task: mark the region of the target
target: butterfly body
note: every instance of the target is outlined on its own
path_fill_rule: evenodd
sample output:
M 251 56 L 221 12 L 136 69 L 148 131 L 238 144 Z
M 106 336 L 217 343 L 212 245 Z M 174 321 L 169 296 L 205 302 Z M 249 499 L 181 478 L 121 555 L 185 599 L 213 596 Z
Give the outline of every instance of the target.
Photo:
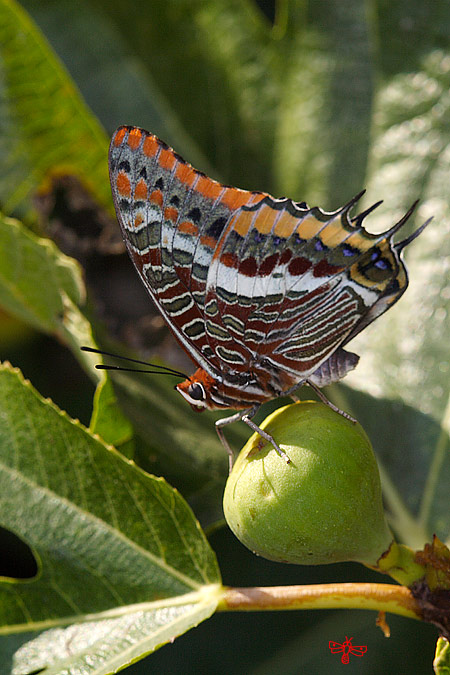
M 342 378 L 358 362 L 358 357 L 342 348 L 349 340 L 397 301 L 407 287 L 407 272 L 399 254 L 408 241 L 392 244 L 392 235 L 403 225 L 411 211 L 388 232 L 374 236 L 365 231 L 361 223 L 366 213 L 351 219 L 350 211 L 357 198 L 331 214 L 303 203 L 224 186 L 195 169 L 155 136 L 137 127 L 120 127 L 112 137 L 109 159 L 111 184 L 115 207 L 127 249 L 146 288 L 180 343 L 198 367 L 195 373 L 176 388 L 195 409 L 213 408 L 254 409 L 264 402 L 289 393 L 306 381 L 320 387 Z

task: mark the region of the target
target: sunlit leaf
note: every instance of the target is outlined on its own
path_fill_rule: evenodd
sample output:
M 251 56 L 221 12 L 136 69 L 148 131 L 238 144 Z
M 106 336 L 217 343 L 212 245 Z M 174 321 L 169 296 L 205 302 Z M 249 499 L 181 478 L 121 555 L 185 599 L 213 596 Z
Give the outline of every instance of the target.
M 436 653 L 435 658 L 433 664 L 436 675 L 449 675 L 450 671 L 450 645 L 449 640 L 443 637 L 440 637 L 437 642 L 436 649 Z
M 26 214 L 31 208 L 31 197 L 48 174 L 73 173 L 85 183 L 102 204 L 111 206 L 106 163 L 108 141 L 102 127 L 84 103 L 75 85 L 39 30 L 15 0 L 0 0 L 0 157 L 0 198 L 3 211 L 10 215 L 15 209 Z
M 38 237 L 30 232 L 16 220 L 4 217 L 0 213 L 0 305 L 12 315 L 37 329 L 55 336 L 73 349 L 75 355 L 87 365 L 93 361 L 92 356 L 78 350 L 81 344 L 92 344 L 91 327 L 79 308 L 85 301 L 85 289 L 80 268 L 76 261 L 62 254 L 50 240 Z
M 118 405 L 117 399 L 111 382 L 109 378 L 104 378 L 98 385 L 95 393 L 93 405 L 93 412 L 90 427 L 91 432 L 97 434 L 106 442 L 120 449 L 121 453 L 130 458 L 133 458 L 133 429 L 130 423 L 122 413 Z
M 65 629 L 52 629 L 23 645 L 14 655 L 12 675 L 27 675 L 45 668 L 46 675 L 59 675 L 63 672 L 69 675 L 76 675 L 80 672 L 95 675 L 108 675 L 142 658 L 208 618 L 216 608 L 217 600 L 214 587 L 209 591 L 194 593 L 172 605 L 163 602 L 157 603 L 145 603 L 145 607 L 135 611 L 129 607 L 121 618 L 75 624 Z

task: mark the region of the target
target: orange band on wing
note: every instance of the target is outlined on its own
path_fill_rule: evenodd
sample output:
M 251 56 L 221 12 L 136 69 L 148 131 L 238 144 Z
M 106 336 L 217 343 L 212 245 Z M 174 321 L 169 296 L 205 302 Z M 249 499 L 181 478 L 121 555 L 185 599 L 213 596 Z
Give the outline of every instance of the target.
M 142 178 L 137 184 L 135 188 L 134 194 L 134 198 L 137 200 L 145 200 L 147 197 L 147 187 L 146 183 Z
M 172 151 L 164 149 L 161 150 L 158 160 L 161 167 L 165 169 L 170 170 L 175 166 L 176 160 Z
M 133 128 L 129 133 L 128 140 L 128 144 L 131 149 L 136 150 L 139 146 L 141 141 L 142 135 L 142 134 L 141 130 L 137 128 Z
M 197 171 L 193 167 L 188 164 L 183 164 L 179 163 L 176 169 L 176 177 L 183 183 L 191 187 L 194 183 L 197 176 Z
M 161 191 L 162 190 L 155 190 L 150 194 L 149 199 L 150 201 L 157 204 L 161 207 L 163 204 L 163 195 Z
M 173 222 L 176 222 L 179 213 L 177 209 L 173 207 L 167 207 L 164 211 L 164 218 Z
M 221 184 L 205 176 L 201 175 L 196 186 L 196 190 L 205 197 L 209 199 L 214 200 L 218 198 L 224 190 Z
M 149 157 L 153 157 L 157 153 L 159 145 L 156 139 L 153 135 L 148 135 L 145 139 L 143 145 L 143 151 L 145 155 Z
M 217 240 L 213 237 L 207 236 L 205 235 L 200 237 L 200 242 L 202 245 L 211 249 L 214 249 L 217 243 Z
M 244 205 L 251 205 L 260 201 L 266 196 L 264 193 L 255 193 L 235 188 L 226 188 L 222 197 L 221 198 L 221 203 L 228 207 L 230 210 L 234 210 Z
M 125 127 L 121 127 L 117 132 L 114 138 L 114 144 L 117 148 L 121 144 L 127 131 Z
M 118 173 L 116 180 L 116 184 L 118 192 L 120 195 L 127 198 L 131 196 L 131 189 L 130 182 L 128 176 L 122 171 Z
M 178 230 L 181 234 L 185 234 L 194 236 L 198 236 L 199 232 L 198 227 L 193 223 L 189 221 L 184 221 L 178 225 Z

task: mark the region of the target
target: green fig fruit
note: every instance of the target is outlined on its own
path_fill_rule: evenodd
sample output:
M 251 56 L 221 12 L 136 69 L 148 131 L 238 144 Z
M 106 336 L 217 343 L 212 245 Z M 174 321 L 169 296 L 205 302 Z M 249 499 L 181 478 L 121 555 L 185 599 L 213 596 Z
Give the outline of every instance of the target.
M 228 478 L 223 503 L 225 517 L 230 528 L 241 542 L 255 553 L 271 560 L 301 564 L 323 564 L 344 561 L 356 561 L 375 566 L 379 558 L 389 547 L 393 539 L 386 522 L 383 510 L 379 472 L 370 442 L 361 426 L 345 418 L 322 403 L 308 401 L 295 403 L 284 407 L 271 414 L 260 426 L 275 439 L 291 460 L 289 464 L 285 463 L 270 444 L 257 433 L 253 434 L 239 455 Z

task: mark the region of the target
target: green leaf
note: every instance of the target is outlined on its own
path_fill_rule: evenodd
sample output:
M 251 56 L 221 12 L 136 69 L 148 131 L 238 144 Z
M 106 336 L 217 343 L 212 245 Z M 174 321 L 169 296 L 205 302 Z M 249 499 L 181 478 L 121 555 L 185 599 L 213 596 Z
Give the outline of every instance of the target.
M 10 314 L 39 330 L 53 335 L 72 348 L 76 357 L 88 366 L 94 362 L 93 356 L 79 350 L 82 344 L 93 345 L 91 327 L 78 307 L 85 302 L 85 289 L 80 268 L 77 262 L 61 253 L 50 240 L 38 237 L 30 232 L 14 219 L 4 217 L 0 213 L 0 305 Z
M 93 412 L 90 424 L 90 432 L 97 434 L 107 443 L 113 445 L 118 449 L 128 458 L 132 458 L 134 454 L 133 433 L 133 429 L 130 423 L 121 411 L 110 379 L 105 377 L 97 386 L 94 398 Z
M 107 675 L 125 667 L 149 654 L 211 616 L 217 605 L 216 588 L 212 587 L 203 593 L 198 592 L 190 594 L 172 605 L 166 602 L 153 603 L 154 609 L 144 609 L 153 605 L 145 602 L 145 607 L 137 611 L 127 608 L 126 615 L 119 618 L 73 625 L 65 629 L 54 629 L 47 631 L 25 644 L 15 653 L 13 675 L 39 671 L 44 668 L 46 675 L 60 675 L 62 672 L 75 675 L 80 672 L 96 675 Z
M 29 640 L 34 639 L 37 635 L 31 631 L 30 633 L 18 633 L 5 636 L 0 636 L 0 668 L 2 673 L 9 674 L 13 672 L 13 665 L 14 655 L 17 650 Z
M 282 194 L 323 204 L 324 199 L 335 209 L 359 191 L 364 175 L 368 152 L 373 88 L 373 77 L 366 11 L 358 0 L 343 4 L 328 0 L 312 3 L 286 2 L 288 21 L 285 29 L 274 30 L 253 1 L 208 0 L 204 2 L 161 0 L 142 6 L 138 17 L 116 0 L 106 3 L 100 0 L 96 2 L 113 21 L 122 38 L 176 111 L 185 127 L 215 166 L 215 176 L 235 185 Z M 175 136 L 164 140 L 175 143 Z
M 335 209 L 359 192 L 363 186 L 369 148 L 374 77 L 374 65 L 371 53 L 370 30 L 367 20 L 367 7 L 358 0 L 350 0 L 344 3 L 333 0 L 321 0 L 307 4 L 292 1 L 286 3 L 289 7 L 289 21 L 282 44 L 274 47 L 283 52 L 283 61 L 277 75 L 279 86 L 279 98 L 275 129 L 276 137 L 274 174 L 276 195 L 285 194 L 296 199 L 306 199 L 310 204 Z
M 61 411 L 51 402 L 43 400 L 17 370 L 5 364 L 0 371 L 0 469 L 2 489 L 0 496 L 0 524 L 22 538 L 32 548 L 40 571 L 25 583 L 12 579 L 0 581 L 0 621 L 2 634 L 87 621 L 115 620 L 115 641 L 102 624 L 92 629 L 93 651 L 102 650 L 110 639 L 111 656 L 123 665 L 188 629 L 213 612 L 219 593 L 220 576 L 215 557 L 190 509 L 177 492 L 164 481 L 146 474 Z M 130 622 L 135 624 L 134 645 L 124 650 L 125 633 L 130 630 Z M 89 630 L 81 629 L 79 635 L 91 635 Z
M 433 662 L 434 672 L 438 675 L 450 675 L 450 645 L 449 640 L 443 637 L 440 637 L 437 642 L 436 647 L 436 651 L 435 658 Z
M 256 189 L 270 189 L 271 154 L 274 144 L 273 126 L 280 82 L 276 80 L 282 66 L 275 43 L 271 37 L 270 26 L 251 0 L 207 0 L 202 2 L 186 0 L 158 0 L 140 5 L 139 17 L 119 1 L 107 2 L 99 0 L 96 4 L 113 23 L 128 51 L 141 64 L 143 71 L 157 87 L 176 114 L 184 128 L 213 166 L 214 176 L 243 187 L 252 186 Z M 175 135 L 164 140 L 173 144 L 176 139 Z M 199 165 L 199 169 L 206 170 L 205 165 Z
M 99 435 L 107 442 L 117 446 L 125 454 L 131 457 L 133 453 L 132 439 L 133 431 L 129 422 L 120 410 L 111 383 L 105 373 L 101 374 L 92 366 L 99 361 L 97 356 L 80 350 L 83 345 L 94 346 L 91 327 L 79 306 L 85 302 L 85 288 L 80 267 L 77 261 L 62 254 L 50 240 L 38 237 L 27 230 L 16 220 L 0 215 L 0 306 L 10 314 L 39 330 L 54 336 L 71 348 L 75 356 L 99 383 L 95 397 L 91 431 Z
M 450 209 L 445 194 L 450 175 L 450 161 L 444 149 L 450 140 L 448 121 L 450 103 L 441 94 L 450 87 L 450 58 L 446 53 L 436 50 L 423 58 L 416 72 L 398 74 L 378 92 L 375 116 L 376 122 L 368 187 L 372 198 L 385 192 L 389 183 L 389 206 L 391 214 L 389 222 L 381 208 L 371 216 L 371 228 L 381 230 L 394 223 L 416 197 L 422 201 L 413 222 L 416 227 L 429 217 L 434 219 L 423 234 L 406 249 L 406 260 L 410 278 L 409 288 L 396 306 L 378 322 L 360 334 L 352 345 L 368 355 L 349 378 L 350 382 L 374 394 L 400 398 L 439 420 L 446 420 L 446 429 L 450 430 L 448 387 L 448 347 L 446 336 L 450 329 L 450 315 L 448 308 L 450 297 Z M 417 394 L 418 387 L 424 387 L 428 394 L 419 400 Z
M 132 123 L 152 130 L 156 135 L 173 143 L 181 153 L 187 154 L 191 161 L 207 172 L 213 171 L 213 165 L 200 150 L 197 142 L 180 122 L 180 109 L 171 105 L 155 79 L 131 53 L 126 41 L 122 38 L 120 25 L 116 27 L 108 14 L 97 7 L 95 2 L 85 0 L 75 3 L 71 0 L 25 0 L 22 4 L 50 40 L 53 48 L 79 87 L 86 102 L 110 133 L 120 124 Z M 70 30 L 62 30 L 61 26 L 70 26 Z M 139 11 L 146 11 L 147 7 L 141 6 Z
M 32 195 L 48 174 L 73 173 L 80 178 L 104 205 L 111 205 L 107 172 L 107 152 L 108 142 L 102 127 L 85 105 L 75 85 L 39 30 L 20 6 L 13 0 L 0 0 L 0 123 L 3 127 L 0 139 L 0 199 L 3 211 L 9 214 L 18 208 L 22 214 L 30 211 Z

